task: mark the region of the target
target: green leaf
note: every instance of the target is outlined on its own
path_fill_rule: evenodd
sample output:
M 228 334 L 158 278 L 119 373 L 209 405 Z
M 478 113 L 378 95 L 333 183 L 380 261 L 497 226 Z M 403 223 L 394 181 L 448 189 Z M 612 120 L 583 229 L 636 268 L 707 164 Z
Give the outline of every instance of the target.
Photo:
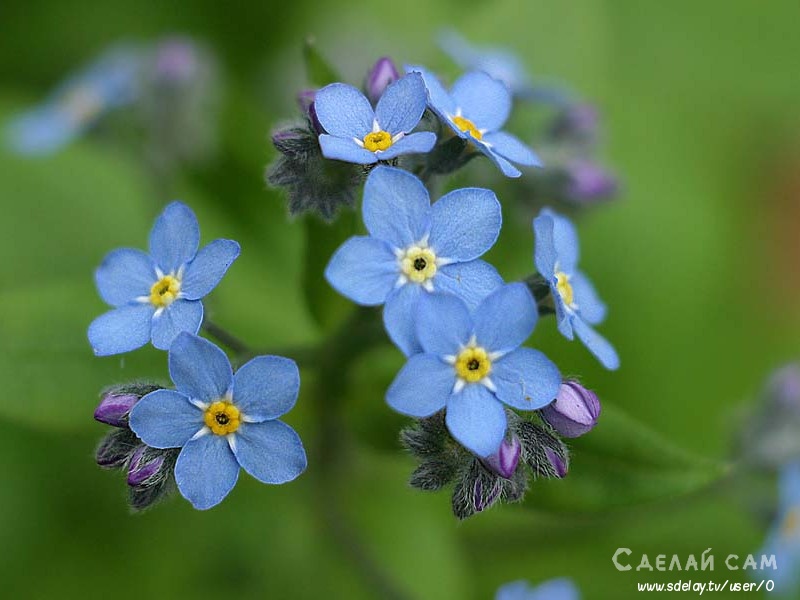
M 597 512 L 639 504 L 668 500 L 703 490 L 727 474 L 729 467 L 722 463 L 696 456 L 674 445 L 660 435 L 613 406 L 604 403 L 598 426 L 591 432 L 570 442 L 572 452 L 570 471 L 564 480 L 540 480 L 533 484 L 525 504 L 531 508 L 559 512 Z
M 305 65 L 307 77 L 310 83 L 315 86 L 322 87 L 331 83 L 337 82 L 342 80 L 336 69 L 332 67 L 328 61 L 324 58 L 315 45 L 315 41 L 311 36 L 305 40 L 303 48 L 303 57 Z

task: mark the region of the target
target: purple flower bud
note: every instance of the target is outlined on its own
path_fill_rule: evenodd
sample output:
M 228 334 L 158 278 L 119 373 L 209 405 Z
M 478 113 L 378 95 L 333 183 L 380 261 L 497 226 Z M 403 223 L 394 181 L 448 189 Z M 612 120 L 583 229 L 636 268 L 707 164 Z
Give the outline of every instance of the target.
M 171 83 L 182 83 L 194 77 L 199 67 L 199 59 L 197 49 L 191 41 L 181 38 L 172 38 L 165 41 L 158 47 L 155 65 L 155 74 L 160 80 Z
M 617 193 L 619 186 L 617 178 L 610 172 L 593 162 L 585 159 L 576 159 L 566 165 L 567 184 L 564 194 L 567 201 L 583 204 L 587 204 L 606 199 Z
M 767 385 L 767 397 L 769 402 L 774 408 L 796 414 L 800 414 L 800 368 L 796 365 L 788 365 L 773 373 Z
M 551 130 L 552 137 L 557 138 L 568 138 L 589 144 L 593 143 L 597 139 L 598 125 L 598 111 L 592 104 L 576 104 L 566 107 L 556 120 Z
M 129 412 L 140 398 L 140 396 L 130 393 L 125 393 L 121 394 L 113 391 L 111 391 L 103 395 L 100 403 L 94 413 L 94 418 L 98 421 L 115 427 L 126 428 L 127 424 Z
M 148 447 L 141 444 L 134 452 L 131 457 L 129 467 L 127 481 L 128 485 L 132 487 L 140 486 L 146 482 L 156 474 L 164 464 L 164 455 L 159 455 L 149 460 L 146 454 Z
M 116 429 L 111 431 L 100 443 L 96 451 L 96 462 L 100 467 L 107 468 L 114 468 L 121 467 L 126 464 L 134 450 L 139 445 L 139 441 L 134 433 L 128 429 Z
M 557 396 L 553 403 L 544 408 L 541 412 L 546 421 L 560 434 L 565 437 L 572 438 L 578 437 L 588 432 L 596 425 L 601 409 L 598 397 L 595 393 L 585 388 L 575 381 L 567 380 L 561 385 Z
M 319 135 L 325 133 L 325 129 L 321 124 L 318 119 L 314 103 L 317 91 L 308 89 L 300 92 L 297 96 L 297 103 L 300 110 L 309 120 L 311 123 L 315 132 Z
M 546 448 L 544 450 L 546 457 L 553 467 L 555 474 L 558 478 L 562 478 L 566 476 L 567 472 L 567 466 L 562 457 L 551 448 Z
M 366 95 L 373 104 L 377 103 L 388 85 L 399 79 L 400 75 L 396 67 L 391 59 L 387 57 L 381 57 L 374 65 L 367 75 L 365 82 L 365 87 Z
M 480 478 L 475 481 L 473 489 L 473 504 L 476 512 L 481 512 L 492 505 L 498 498 L 502 490 L 502 486 L 499 480 L 492 482 L 488 489 L 484 489 L 485 482 Z
M 501 477 L 509 479 L 514 475 L 520 458 L 522 446 L 518 437 L 514 435 L 511 440 L 504 440 L 497 452 L 481 460 L 486 467 Z

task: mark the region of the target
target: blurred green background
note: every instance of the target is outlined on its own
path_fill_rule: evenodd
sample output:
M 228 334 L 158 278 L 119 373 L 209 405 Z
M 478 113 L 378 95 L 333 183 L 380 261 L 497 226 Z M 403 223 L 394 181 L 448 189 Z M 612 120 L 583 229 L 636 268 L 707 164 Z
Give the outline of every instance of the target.
M 287 220 L 283 198 L 263 184 L 263 168 L 275 156 L 268 135 L 274 124 L 293 114 L 294 93 L 303 83 L 300 43 L 309 33 L 354 84 L 381 54 L 456 73 L 433 39 L 442 26 L 453 27 L 475 42 L 506 45 L 521 53 L 533 75 L 562 82 L 599 105 L 607 135 L 604 157 L 624 178 L 625 196 L 581 220 L 583 264 L 611 308 L 603 332 L 616 344 L 624 364 L 618 373 L 604 372 L 582 347 L 559 338 L 551 320 L 542 322 L 533 339 L 566 373 L 578 374 L 607 401 L 688 451 L 719 460 L 729 452 L 736 408 L 755 393 L 769 370 L 798 355 L 800 299 L 796 235 L 800 211 L 800 80 L 797 75 L 799 5 L 795 0 L 694 2 L 572 0 L 568 2 L 457 1 L 224 3 L 207 1 L 3 2 L 0 8 L 0 118 L 37 103 L 66 74 L 118 39 L 151 41 L 174 32 L 192 35 L 217 53 L 226 76 L 219 160 L 182 176 L 172 190 L 198 212 L 204 241 L 229 236 L 242 242 L 243 255 L 207 303 L 208 314 L 258 348 L 311 343 L 320 337 L 302 301 L 300 282 L 305 241 L 301 222 Z M 178 497 L 140 516 L 128 513 L 122 476 L 96 468 L 92 449 L 105 429 L 90 418 L 102 386 L 139 377 L 166 378 L 165 356 L 149 347 L 123 357 L 95 359 L 85 338 L 86 325 L 105 308 L 95 291 L 91 273 L 107 251 L 120 246 L 143 247 L 152 219 L 167 200 L 150 181 L 138 147 L 91 135 L 51 158 L 23 159 L 0 150 L 0 473 L 0 532 L 4 596 L 18 598 L 380 598 L 320 517 L 332 491 L 362 536 L 363 550 L 412 598 L 489 598 L 504 581 L 573 576 L 587 599 L 636 597 L 635 582 L 701 578 L 691 573 L 617 573 L 610 559 L 620 545 L 641 553 L 685 556 L 712 548 L 718 563 L 712 579 L 746 581 L 748 573 L 724 571 L 724 556 L 758 551 L 765 524 L 752 516 L 735 482 L 681 498 L 598 511 L 559 510 L 558 504 L 499 507 L 460 524 L 451 516 L 448 494 L 421 494 L 405 485 L 414 462 L 399 449 L 396 433 L 406 421 L 386 408 L 382 395 L 402 357 L 388 346 L 367 356 L 350 377 L 341 436 L 351 441 L 333 485 L 320 485 L 315 464 L 294 484 L 270 488 L 243 476 L 229 498 L 211 513 L 199 513 Z M 530 221 L 506 207 L 504 232 L 490 257 L 508 279 L 531 271 Z M 313 454 L 316 438 L 309 371 L 298 406 L 288 417 Z M 545 493 L 580 495 L 583 489 L 567 480 L 541 486 Z M 591 477 L 594 466 L 576 450 L 571 477 Z M 622 499 L 637 475 L 615 478 Z M 500 199 L 522 191 L 514 182 L 503 187 Z M 681 479 L 680 465 L 663 479 Z

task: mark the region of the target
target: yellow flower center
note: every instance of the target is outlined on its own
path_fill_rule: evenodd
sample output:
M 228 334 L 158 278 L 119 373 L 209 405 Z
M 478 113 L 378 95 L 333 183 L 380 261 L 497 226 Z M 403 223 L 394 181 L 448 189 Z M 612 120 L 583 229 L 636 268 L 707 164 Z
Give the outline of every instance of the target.
M 204 421 L 214 434 L 221 436 L 236 432 L 240 425 L 240 412 L 238 408 L 231 403 L 227 401 L 220 400 L 212 403 L 206 410 L 204 414 Z
M 170 305 L 177 297 L 180 292 L 181 284 L 180 280 L 171 275 L 165 275 L 160 279 L 151 287 L 150 298 L 150 303 L 159 308 L 164 308 Z
M 467 132 L 474 138 L 477 140 L 481 140 L 483 135 L 478 129 L 472 121 L 461 116 L 455 116 L 450 119 L 462 132 Z
M 424 248 L 417 246 L 412 246 L 406 250 L 400 261 L 402 271 L 408 279 L 417 283 L 422 283 L 434 277 L 437 271 L 436 260 L 435 254 L 428 248 Z
M 371 152 L 380 151 L 388 149 L 393 143 L 391 134 L 381 130 L 381 131 L 369 133 L 364 137 L 363 141 L 365 149 Z
M 485 349 L 481 347 L 467 347 L 457 356 L 455 364 L 455 369 L 458 376 L 462 379 L 468 382 L 473 383 L 480 381 L 491 372 L 491 361 Z
M 781 530 L 784 537 L 791 538 L 800 533 L 800 505 L 790 510 L 786 516 L 782 525 Z
M 563 272 L 557 272 L 556 275 L 557 280 L 556 285 L 557 290 L 562 299 L 567 306 L 572 306 L 574 299 L 574 292 L 569 280 L 569 276 Z

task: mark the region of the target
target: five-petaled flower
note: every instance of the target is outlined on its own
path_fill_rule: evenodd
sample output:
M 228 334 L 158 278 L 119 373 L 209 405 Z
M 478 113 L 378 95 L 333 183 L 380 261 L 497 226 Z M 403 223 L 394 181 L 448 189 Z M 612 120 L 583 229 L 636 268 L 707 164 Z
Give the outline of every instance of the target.
M 777 570 L 769 570 L 769 578 L 774 580 L 776 592 L 786 595 L 797 590 L 800 585 L 800 462 L 793 462 L 784 466 L 780 473 L 779 487 L 780 503 L 778 519 L 766 542 L 761 554 L 768 557 L 773 554 L 776 558 Z M 760 572 L 759 577 L 765 573 Z
M 503 585 L 496 593 L 495 600 L 580 600 L 580 593 L 577 587 L 571 579 L 563 578 L 548 580 L 535 587 L 525 580 L 520 580 Z
M 227 356 L 210 341 L 182 332 L 169 349 L 169 371 L 177 390 L 158 390 L 143 397 L 130 412 L 130 427 L 146 445 L 156 448 L 181 448 L 175 467 L 175 478 L 180 493 L 198 509 L 208 509 L 221 502 L 237 483 L 240 467 L 261 482 L 277 485 L 293 480 L 305 470 L 308 461 L 301 441 L 294 429 L 276 419 L 293 408 L 297 398 L 300 382 L 297 366 L 291 359 L 274 356 L 259 356 L 249 361 L 234 374 Z
M 498 166 L 507 177 L 518 177 L 522 174 L 511 162 L 527 166 L 541 166 L 541 162 L 534 152 L 513 135 L 500 130 L 509 117 L 512 103 L 511 95 L 505 84 L 483 72 L 476 71 L 468 72 L 458 79 L 448 93 L 435 75 L 419 66 L 407 66 L 407 72 L 420 72 L 428 89 L 430 106 L 452 129 L 457 135 L 471 142 Z
M 387 86 L 374 111 L 369 101 L 356 87 L 341 83 L 330 84 L 317 92 L 314 102 L 314 109 L 319 122 L 326 132 L 318 136 L 323 155 L 327 158 L 360 164 L 370 164 L 394 158 L 402 154 L 429 152 L 436 142 L 436 136 L 431 132 L 410 133 L 418 124 L 425 110 L 427 99 L 425 86 L 419 74 L 409 74 Z
M 535 237 L 535 263 L 539 272 L 549 283 L 554 301 L 559 332 L 570 340 L 576 335 L 605 367 L 612 370 L 619 368 L 619 357 L 611 344 L 591 327 L 603 321 L 606 314 L 606 306 L 599 298 L 590 281 L 577 268 L 579 253 L 578 237 L 573 224 L 567 218 L 544 208 L 533 222 Z
M 507 420 L 504 405 L 521 410 L 537 410 L 553 401 L 559 389 L 561 378 L 557 367 L 539 351 L 520 347 L 533 331 L 539 314 L 529 289 L 523 283 L 513 283 L 501 287 L 485 298 L 471 314 L 465 302 L 454 296 L 446 294 L 429 294 L 420 300 L 415 320 L 417 335 L 423 351 L 411 357 L 399 373 L 387 392 L 387 403 L 398 412 L 417 418 L 428 417 L 446 407 L 446 424 L 454 438 L 479 457 L 487 457 L 498 450 L 506 432 Z
M 327 280 L 339 292 L 361 305 L 379 305 L 385 302 L 384 321 L 388 334 L 401 350 L 408 355 L 420 350 L 414 328 L 414 314 L 418 300 L 426 292 L 441 291 L 458 295 L 472 308 L 504 282 L 494 268 L 478 258 L 493 245 L 499 234 L 502 218 L 500 205 L 492 191 L 484 189 L 469 188 L 452 191 L 431 205 L 429 194 L 421 181 L 409 173 L 395 168 L 380 166 L 372 171 L 364 185 L 363 216 L 369 236 L 350 237 L 334 254 L 325 272 Z
M 149 240 L 150 254 L 135 249 L 123 248 L 111 252 L 96 271 L 95 278 L 99 292 L 104 301 L 115 308 L 97 318 L 89 327 L 88 338 L 96 354 L 101 356 L 129 352 L 151 341 L 156 348 L 166 350 L 180 332 L 198 333 L 203 317 L 202 299 L 214 288 L 240 253 L 240 246 L 236 241 L 217 239 L 198 251 L 200 234 L 197 220 L 190 208 L 179 202 L 174 202 L 165 208 L 151 231 Z

